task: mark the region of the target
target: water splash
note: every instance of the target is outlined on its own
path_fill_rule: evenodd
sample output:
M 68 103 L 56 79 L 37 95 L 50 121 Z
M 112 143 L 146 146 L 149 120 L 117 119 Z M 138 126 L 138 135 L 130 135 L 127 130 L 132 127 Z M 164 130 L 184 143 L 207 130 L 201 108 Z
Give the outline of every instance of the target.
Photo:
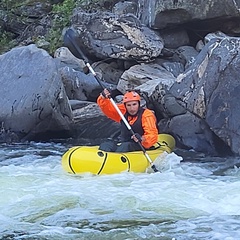
M 51 144 L 27 145 L 0 148 L 0 239 L 118 239 L 238 239 L 240 235 L 240 210 L 239 205 L 240 199 L 239 163 L 239 159 L 206 159 L 187 161 L 174 153 L 164 154 L 153 162 L 162 172 L 141 174 L 129 173 L 95 176 L 89 174 L 77 175 L 68 175 L 61 169 L 61 156 L 65 149 L 62 145 Z

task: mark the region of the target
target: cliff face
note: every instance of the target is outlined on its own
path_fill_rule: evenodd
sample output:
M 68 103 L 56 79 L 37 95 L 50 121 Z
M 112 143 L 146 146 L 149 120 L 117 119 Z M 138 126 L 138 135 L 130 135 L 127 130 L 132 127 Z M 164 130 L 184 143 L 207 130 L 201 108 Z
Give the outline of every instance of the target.
M 61 44 L 61 35 L 63 28 L 70 25 L 69 20 L 75 8 L 80 7 L 86 12 L 103 11 L 114 12 L 118 14 L 134 14 L 142 24 L 158 32 L 169 41 L 169 37 L 172 42 L 176 42 L 176 32 L 185 31 L 192 44 L 196 44 L 201 39 L 210 32 L 221 31 L 232 36 L 239 36 L 240 32 L 239 13 L 240 5 L 240 1 L 214 0 L 207 1 L 201 0 L 192 1 L 182 0 L 175 0 L 171 1 L 155 0 L 150 1 L 146 0 L 133 0 L 129 1 L 109 0 L 100 0 L 96 1 L 80 0 L 76 1 L 72 0 L 64 0 L 18 1 L 9 1 L 3 0 L 0 9 L 0 29 L 2 33 L 0 53 L 17 45 L 26 45 L 34 43 L 44 48 L 52 54 Z M 172 44 L 170 43 L 169 47 L 175 47 L 177 43 Z M 178 46 L 184 43 L 180 42 Z M 179 37 L 178 40 L 182 41 Z
M 239 38 L 240 34 L 239 17 L 239 2 L 235 1 L 211 0 L 207 4 L 202 0 L 183 1 L 178 0 L 168 1 L 147 0 L 115 1 L 82 1 L 77 2 L 69 0 L 56 5 L 52 1 L 31 2 L 14 8 L 11 17 L 1 18 L 1 28 L 12 33 L 16 45 L 26 46 L 21 49 L 19 58 L 14 57 L 15 51 L 8 52 L 8 58 L 2 56 L 2 70 L 8 77 L 1 76 L 0 80 L 4 83 L 4 93 L 10 91 L 11 82 L 19 82 L 18 76 L 12 71 L 16 65 L 24 67 L 27 73 L 29 65 L 38 74 L 39 80 L 34 74 L 30 76 L 39 83 L 51 82 L 55 75 L 60 78 L 63 85 L 54 81 L 51 92 L 55 94 L 55 98 L 48 97 L 53 104 L 47 108 L 46 118 L 42 118 L 33 114 L 34 120 L 38 119 L 38 128 L 34 127 L 30 128 L 26 121 L 21 121 L 21 129 L 12 124 L 16 120 L 11 117 L 11 111 L 4 115 L 0 113 L 0 120 L 6 128 L 22 133 L 29 140 L 34 139 L 35 134 L 46 134 L 50 130 L 59 131 L 70 131 L 67 136 L 96 138 L 109 136 L 118 132 L 118 124 L 112 124 L 99 111 L 95 102 L 102 89 L 81 60 L 85 54 L 85 62 L 90 63 L 105 86 L 113 89 L 112 94 L 118 98 L 128 89 L 135 89 L 141 94 L 144 104 L 155 112 L 161 132 L 171 133 L 176 139 L 179 146 L 214 155 L 229 153 L 240 154 L 238 147 L 240 136 L 238 120 L 239 116 L 237 105 L 240 99 L 237 93 L 239 86 L 238 76 L 239 70 Z M 55 67 L 49 68 L 42 75 L 38 69 L 45 64 L 32 59 L 27 53 L 28 45 L 33 42 L 40 48 L 50 49 L 50 42 L 57 42 L 61 48 L 56 49 L 52 48 L 57 63 Z M 29 92 L 27 88 L 22 87 L 21 94 L 8 95 L 8 109 L 14 109 L 22 103 L 22 96 L 28 96 Z M 56 22 L 64 25 L 57 25 L 61 33 L 65 25 L 69 28 L 63 30 L 63 39 L 59 34 L 57 38 L 53 33 Z M 17 117 L 23 120 L 26 116 L 26 110 L 18 112 Z M 34 106 L 36 100 L 30 96 L 28 107 Z M 70 17 L 66 22 L 63 18 L 62 12 L 68 13 Z M 21 78 L 21 86 L 25 86 L 29 78 Z M 12 16 L 24 16 L 28 21 L 22 21 Z M 47 123 L 48 116 L 54 124 L 49 127 Z M 26 65 L 21 64 L 21 59 L 25 59 Z M 40 96 L 46 96 L 43 89 Z M 81 8 L 76 7 L 79 2 L 81 2 Z M 9 61 L 6 65 L 6 59 L 16 59 Z M 46 98 L 42 97 L 44 107 Z M 70 28 L 72 35 L 68 35 Z M 4 9 L 6 14 L 10 13 Z M 44 59 L 43 55 L 39 60 Z

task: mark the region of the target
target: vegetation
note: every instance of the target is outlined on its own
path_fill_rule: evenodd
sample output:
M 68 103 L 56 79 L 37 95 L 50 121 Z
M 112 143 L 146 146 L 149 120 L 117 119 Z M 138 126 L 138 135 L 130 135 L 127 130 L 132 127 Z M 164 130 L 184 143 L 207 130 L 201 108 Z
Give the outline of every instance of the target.
M 1 0 L 2 7 L 6 9 L 10 9 L 9 10 L 14 7 L 16 6 L 17 2 L 16 0 Z
M 13 47 L 14 47 L 14 41 L 12 41 L 13 36 L 12 35 L 12 34 L 5 31 L 1 31 L 2 33 L 0 39 L 0 53 L 5 52 L 9 49 Z
M 7 32 L 4 28 L 3 30 L 0 24 L 0 26 L 0 33 L 1 31 L 0 40 L 0 53 L 2 53 L 14 47 L 15 43 L 13 39 L 14 39 L 14 34 L 10 32 Z M 16 4 L 18 4 L 18 1 L 14 0 L 1 0 L 0 15 L 0 22 L 1 24 L 2 19 L 4 19 L 4 11 L 3 13 L 2 9 L 5 9 L 5 11 L 11 13 L 12 9 L 16 8 Z
M 64 28 L 70 26 L 70 19 L 73 11 L 75 7 L 80 7 L 80 6 L 86 10 L 89 10 L 93 8 L 100 8 L 100 5 L 104 5 L 105 0 L 64 0 L 63 3 L 53 5 L 52 13 L 54 17 L 52 27 L 46 37 L 46 42 L 47 40 L 50 44 L 48 50 L 50 54 L 53 54 L 57 48 L 58 48 L 63 45 L 62 38 L 62 32 Z
M 56 4 L 52 4 L 52 9 L 50 14 L 52 17 L 51 27 L 48 32 L 45 36 L 32 37 L 31 41 L 37 43 L 43 40 L 49 43 L 49 45 L 44 47 L 50 54 L 53 54 L 57 48 L 63 45 L 62 34 L 63 29 L 70 26 L 70 19 L 74 8 L 81 6 L 81 7 L 87 11 L 91 11 L 94 9 L 110 9 L 118 0 L 63 0 Z M 11 21 L 11 18 L 16 17 L 15 12 L 19 12 L 20 7 L 23 6 L 35 4 L 36 0 L 1 0 L 0 13 L 0 24 L 4 24 L 3 18 L 6 18 L 5 14 L 7 15 L 7 19 Z M 0 26 L 1 35 L 0 38 L 0 54 L 10 49 L 18 44 L 18 36 L 14 35 L 13 33 L 7 32 L 7 29 L 3 29 L 4 25 Z M 17 15 L 24 23 L 31 22 L 32 20 L 27 19 L 27 16 L 21 16 Z M 49 0 L 50 3 L 55 3 L 55 0 Z M 45 0 L 41 0 L 44 4 Z
M 76 1 L 72 0 L 65 0 L 63 3 L 54 5 L 53 8 L 52 13 L 54 17 L 52 27 L 46 37 L 46 39 L 50 44 L 48 51 L 49 49 L 50 54 L 53 54 L 56 49 L 62 45 L 62 30 L 66 27 L 70 25 L 70 18 L 72 14 L 73 9 L 76 7 Z

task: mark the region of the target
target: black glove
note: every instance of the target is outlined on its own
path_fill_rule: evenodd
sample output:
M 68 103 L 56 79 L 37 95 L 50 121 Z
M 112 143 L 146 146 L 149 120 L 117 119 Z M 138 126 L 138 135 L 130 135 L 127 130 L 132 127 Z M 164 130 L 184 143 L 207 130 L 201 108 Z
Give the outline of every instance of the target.
M 101 93 L 101 95 L 105 98 L 107 98 L 105 92 L 104 94 L 104 89 Z M 111 90 L 107 88 L 106 88 L 109 92 L 111 95 Z
M 134 135 L 138 140 L 140 143 L 142 140 L 142 136 L 140 134 L 136 133 Z

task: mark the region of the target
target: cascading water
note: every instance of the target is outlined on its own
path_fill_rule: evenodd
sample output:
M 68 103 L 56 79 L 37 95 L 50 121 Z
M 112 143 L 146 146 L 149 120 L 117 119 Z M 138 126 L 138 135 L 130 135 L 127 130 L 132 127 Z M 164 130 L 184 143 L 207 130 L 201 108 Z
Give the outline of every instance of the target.
M 69 148 L 62 144 L 50 143 L 32 143 L 19 145 L 0 145 L 0 239 L 33 239 L 38 240 L 49 239 L 53 240 L 78 239 L 165 239 L 185 240 L 200 239 L 240 239 L 240 172 L 238 166 L 240 162 L 240 158 L 209 158 L 193 159 L 189 161 L 184 161 L 175 153 L 160 157 L 165 157 L 163 163 L 156 162 L 161 173 L 148 173 L 140 174 L 130 173 L 96 176 L 85 174 L 80 176 L 67 174 L 61 168 L 61 155 Z

